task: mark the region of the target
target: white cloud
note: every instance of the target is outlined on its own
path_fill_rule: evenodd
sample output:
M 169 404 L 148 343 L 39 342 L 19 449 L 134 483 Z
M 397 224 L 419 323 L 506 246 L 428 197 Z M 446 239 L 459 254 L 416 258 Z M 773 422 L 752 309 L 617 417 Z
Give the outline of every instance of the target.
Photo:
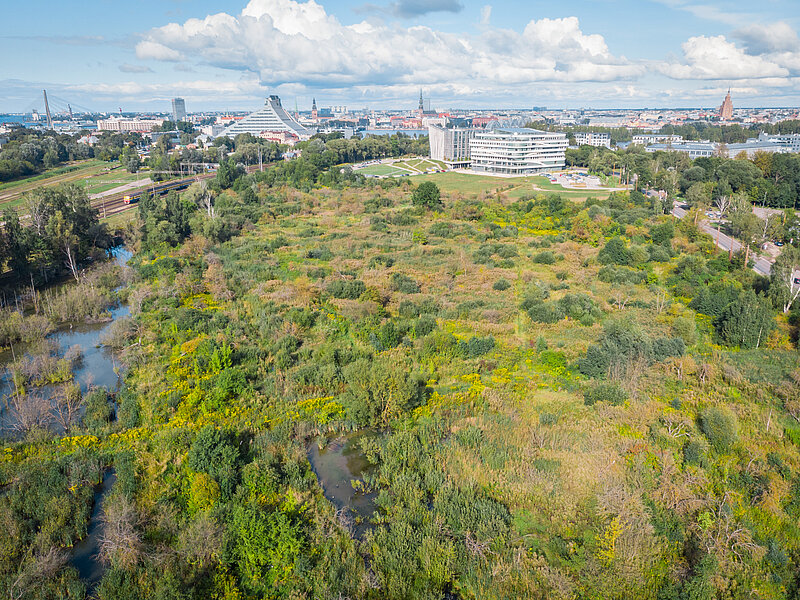
M 703 36 L 691 37 L 682 46 L 685 59 L 684 63 L 667 63 L 656 67 L 664 74 L 675 79 L 736 80 L 746 78 L 782 77 L 789 75 L 789 70 L 765 58 L 748 54 L 721 35 L 710 37 Z
M 263 83 L 269 87 L 298 81 L 310 87 L 330 88 L 348 85 L 432 85 L 458 80 L 473 90 L 501 85 L 537 82 L 609 81 L 634 78 L 643 73 L 643 67 L 611 54 L 602 36 L 584 34 L 576 17 L 530 21 L 522 32 L 487 28 L 475 36 L 446 33 L 423 26 L 402 27 L 367 21 L 345 26 L 313 0 L 251 0 L 238 17 L 221 13 L 151 30 L 137 47 L 138 57 L 173 61 L 186 56 L 213 66 L 257 73 Z
M 754 54 L 764 54 L 780 52 L 793 52 L 800 51 L 800 39 L 796 31 L 787 22 L 778 22 L 769 25 L 757 24 L 752 24 L 734 31 L 732 35 L 744 42 L 749 53 Z
M 166 61 L 178 61 L 182 58 L 180 53 L 166 46 L 150 40 L 145 40 L 137 44 L 136 49 L 136 54 L 139 59 L 150 59 Z
M 759 56 L 789 70 L 794 74 L 800 74 L 800 36 L 787 22 L 778 22 L 767 25 L 753 24 L 734 31 L 732 35 L 744 42 L 748 54 Z
M 490 23 L 492 11 L 492 5 L 485 5 L 481 8 L 480 15 L 481 13 L 479 24 L 487 27 Z

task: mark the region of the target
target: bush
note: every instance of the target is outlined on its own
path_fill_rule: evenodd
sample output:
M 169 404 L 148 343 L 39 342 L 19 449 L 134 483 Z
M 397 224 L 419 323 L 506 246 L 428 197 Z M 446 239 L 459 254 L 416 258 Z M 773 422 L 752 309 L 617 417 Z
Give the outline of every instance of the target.
M 658 338 L 654 341 L 633 322 L 620 320 L 607 323 L 604 328 L 599 344 L 591 345 L 586 351 L 586 355 L 578 361 L 578 366 L 582 374 L 592 377 L 603 377 L 611 366 L 641 360 L 651 365 L 654 361 L 663 360 L 670 356 L 681 356 L 687 347 L 680 338 Z
M 647 276 L 645 272 L 628 267 L 622 266 L 617 266 L 607 265 L 600 268 L 598 275 L 598 279 L 603 282 L 617 284 L 642 284 L 646 282 Z
M 503 291 L 509 289 L 512 285 L 505 279 L 501 278 L 492 285 L 493 289 L 497 291 Z
M 550 265 L 556 263 L 556 255 L 551 251 L 547 250 L 537 253 L 532 258 L 533 263 L 546 264 Z
M 187 464 L 193 471 L 206 473 L 215 479 L 219 485 L 223 496 L 228 497 L 233 491 L 235 486 L 240 455 L 239 445 L 234 432 L 226 429 L 218 429 L 212 425 L 208 425 L 199 431 L 189 450 L 187 458 Z
M 309 249 L 306 253 L 306 258 L 311 259 L 316 259 L 325 261 L 329 261 L 333 256 L 333 255 L 329 248 L 323 246 L 318 248 Z
M 700 440 L 694 439 L 686 442 L 683 448 L 683 453 L 684 461 L 689 464 L 701 465 L 705 462 L 706 454 L 706 446 Z
M 427 315 L 422 315 L 414 322 L 414 332 L 416 337 L 424 337 L 433 331 L 437 325 L 436 319 L 433 316 L 425 314 Z
M 343 368 L 344 379 L 347 383 L 347 392 L 342 395 L 342 402 L 350 420 L 360 425 L 387 426 L 391 421 L 404 415 L 424 402 L 426 394 L 425 380 L 419 375 L 412 372 L 412 365 L 394 357 L 383 356 L 373 361 L 362 357 Z
M 86 407 L 83 417 L 83 425 L 90 431 L 96 431 L 104 427 L 110 423 L 114 416 L 114 409 L 110 401 L 109 395 L 105 389 L 97 388 L 88 393 L 85 400 Z
M 726 452 L 735 444 L 738 439 L 738 419 L 734 413 L 726 407 L 710 407 L 705 410 L 702 415 L 700 421 L 701 429 L 708 439 L 711 446 L 718 452 Z
M 672 255 L 668 248 L 658 245 L 650 245 L 648 248 L 649 260 L 653 262 L 667 262 L 671 259 Z
M 366 290 L 366 286 L 364 282 L 360 280 L 336 280 L 327 285 L 327 290 L 334 298 L 341 299 L 358 299 Z
M 539 421 L 540 425 L 547 426 L 552 426 L 558 423 L 558 415 L 548 412 L 544 412 L 539 415 Z
M 475 358 L 483 355 L 494 349 L 496 343 L 492 335 L 483 338 L 479 337 L 472 337 L 466 342 L 459 340 L 457 348 L 459 353 L 466 358 Z
M 616 406 L 622 405 L 628 398 L 626 393 L 617 383 L 608 382 L 606 383 L 599 383 L 586 390 L 584 394 L 584 401 L 586 405 L 590 406 L 600 402 L 605 402 L 611 405 Z
M 527 311 L 527 312 L 532 321 L 546 324 L 554 323 L 564 318 L 563 310 L 555 303 L 551 302 L 541 302 L 530 306 Z
M 415 294 L 420 292 L 420 287 L 412 278 L 400 273 L 393 273 L 391 277 L 391 286 L 394 291 L 396 291 L 407 294 Z

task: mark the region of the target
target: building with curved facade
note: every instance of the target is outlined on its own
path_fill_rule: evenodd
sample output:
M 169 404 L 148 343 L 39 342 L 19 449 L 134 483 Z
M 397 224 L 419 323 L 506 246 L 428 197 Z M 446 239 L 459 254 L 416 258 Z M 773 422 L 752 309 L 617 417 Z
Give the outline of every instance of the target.
M 506 128 L 487 131 L 477 131 L 469 141 L 471 169 L 475 171 L 497 174 L 514 175 L 527 175 L 557 170 L 565 167 L 565 154 L 568 144 L 566 133 L 548 132 L 527 128 Z

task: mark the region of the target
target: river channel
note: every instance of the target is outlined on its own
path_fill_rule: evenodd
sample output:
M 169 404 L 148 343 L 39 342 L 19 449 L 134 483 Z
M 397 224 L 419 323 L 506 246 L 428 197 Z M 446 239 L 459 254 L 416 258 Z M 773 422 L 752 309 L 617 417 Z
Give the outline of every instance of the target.
M 78 571 L 79 575 L 90 590 L 98 584 L 105 570 L 105 566 L 98 556 L 103 529 L 102 518 L 104 513 L 103 508 L 104 499 L 113 486 L 116 479 L 115 471 L 111 469 L 104 473 L 102 485 L 97 487 L 94 494 L 93 506 L 86 537 L 75 545 L 72 552 L 72 564 Z

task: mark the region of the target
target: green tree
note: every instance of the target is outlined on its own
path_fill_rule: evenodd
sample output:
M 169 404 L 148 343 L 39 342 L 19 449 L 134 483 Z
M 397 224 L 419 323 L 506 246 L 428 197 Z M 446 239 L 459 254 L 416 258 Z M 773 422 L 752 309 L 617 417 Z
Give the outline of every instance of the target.
M 783 247 L 782 251 L 772 266 L 770 274 L 770 292 L 781 307 L 784 313 L 788 313 L 800 293 L 800 284 L 795 281 L 800 275 L 796 273 L 800 267 L 800 249 L 793 246 L 789 245 Z
M 722 311 L 715 324 L 719 337 L 725 344 L 745 348 L 758 348 L 774 328 L 775 324 L 771 308 L 765 299 L 759 296 L 751 289 L 741 293 L 737 299 L 729 303 Z
M 420 184 L 414 191 L 412 195 L 412 203 L 416 206 L 423 207 L 429 210 L 435 210 L 442 207 L 441 194 L 437 185 L 434 182 L 428 181 Z
M 630 265 L 632 261 L 632 254 L 622 239 L 618 237 L 614 237 L 608 241 L 598 254 L 598 260 L 603 264 L 607 264 Z
M 138 152 L 132 147 L 126 146 L 120 157 L 120 161 L 125 167 L 129 173 L 137 173 L 141 165 L 141 161 Z
M 29 229 L 21 226 L 18 213 L 12 209 L 7 209 L 3 212 L 4 232 L 2 248 L 3 254 L 8 266 L 19 279 L 25 276 L 29 273 L 29 254 L 30 250 Z

